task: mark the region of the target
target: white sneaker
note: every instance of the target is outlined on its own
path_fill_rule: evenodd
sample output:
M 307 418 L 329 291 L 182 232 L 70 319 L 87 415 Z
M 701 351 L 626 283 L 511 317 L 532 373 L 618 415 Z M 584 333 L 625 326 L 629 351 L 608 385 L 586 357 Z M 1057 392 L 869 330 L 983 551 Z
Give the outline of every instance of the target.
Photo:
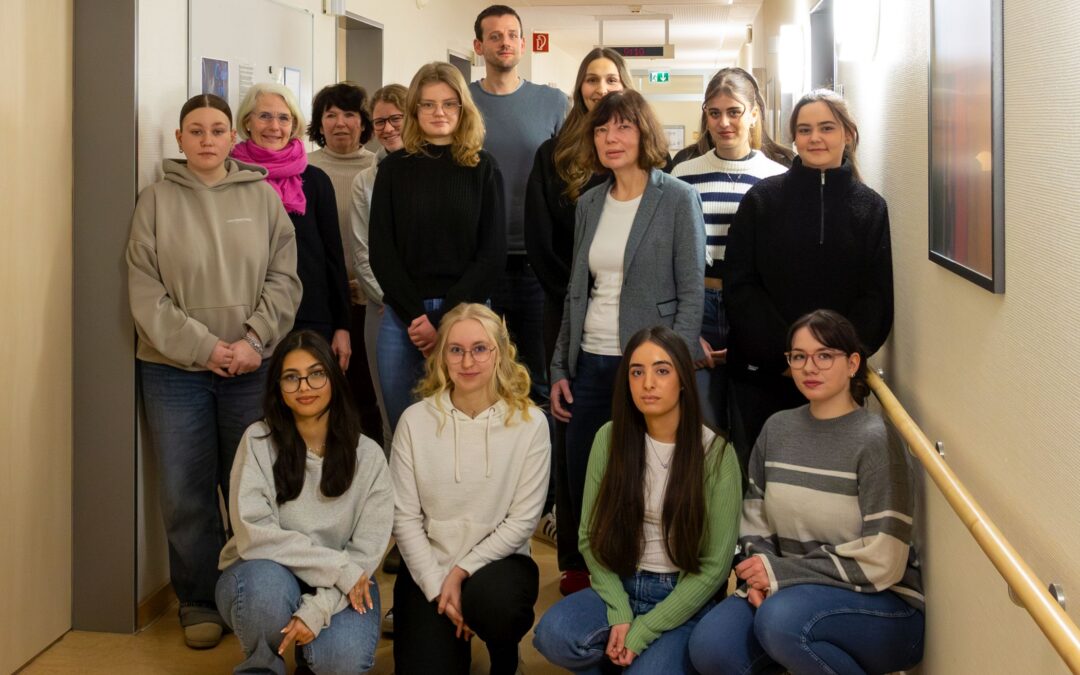
M 539 521 L 535 529 L 533 537 L 552 546 L 556 546 L 556 540 L 557 526 L 555 510 L 554 507 L 551 512 L 544 514 Z

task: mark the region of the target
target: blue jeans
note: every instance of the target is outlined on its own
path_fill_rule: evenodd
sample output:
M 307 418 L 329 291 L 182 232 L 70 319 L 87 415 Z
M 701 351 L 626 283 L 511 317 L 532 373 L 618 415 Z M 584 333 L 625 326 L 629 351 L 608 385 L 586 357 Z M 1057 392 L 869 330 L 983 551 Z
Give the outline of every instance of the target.
M 699 622 L 690 639 L 689 650 L 694 667 L 704 675 L 723 674 L 776 673 L 786 670 L 803 675 L 815 673 L 840 674 L 885 673 L 909 669 L 921 661 L 923 652 L 924 615 L 892 592 L 860 593 L 846 589 L 816 584 L 803 584 L 785 588 L 769 597 L 755 611 L 744 597 L 729 596 Z
M 726 431 L 730 429 L 728 406 L 729 397 L 726 364 L 719 364 L 712 368 L 701 368 L 696 371 L 696 382 L 705 423 L 713 429 Z M 728 341 L 728 324 L 721 291 L 717 289 L 705 288 L 704 309 L 701 335 L 715 350 L 726 349 Z
M 579 673 L 602 673 L 605 664 L 612 665 L 605 653 L 610 630 L 605 603 L 592 587 L 563 598 L 543 615 L 534 632 L 534 646 L 544 657 L 557 666 Z M 715 604 L 711 599 L 693 616 L 680 626 L 662 634 L 643 652 L 636 657 L 625 673 L 676 675 L 680 673 L 693 673 L 689 658 L 687 645 L 695 625 Z M 645 614 L 670 594 L 677 582 L 678 574 L 661 574 L 639 571 L 635 575 L 623 578 L 623 587 L 629 597 L 631 608 L 635 617 Z
M 507 265 L 503 276 L 492 293 L 491 304 L 493 311 L 504 317 L 511 337 L 518 350 L 518 360 L 528 368 L 532 380 L 531 397 L 538 406 L 546 407 L 549 394 L 548 377 L 544 341 L 544 312 L 545 294 L 524 254 L 510 254 L 507 258 Z
M 240 560 L 225 570 L 217 584 L 217 603 L 226 622 L 235 632 L 246 658 L 234 668 L 234 673 L 270 673 L 286 675 L 285 660 L 277 654 L 282 638 L 282 631 L 300 605 L 303 594 L 312 594 L 312 589 L 302 584 L 286 567 L 269 560 Z M 371 594 L 374 607 L 362 615 L 350 606 L 331 616 L 330 624 L 321 631 L 314 641 L 300 647 L 297 660 L 304 663 L 316 674 L 363 673 L 372 668 L 380 630 L 380 605 L 377 585 L 371 584 Z
M 416 402 L 412 391 L 423 376 L 424 357 L 408 337 L 408 325 L 399 318 L 387 303 L 382 316 L 376 346 L 377 369 L 391 433 L 395 430 L 399 419 L 405 409 Z M 437 328 L 444 312 L 442 298 L 424 299 L 424 310 L 430 322 Z
M 158 461 L 160 501 L 168 543 L 171 582 L 180 602 L 181 625 L 221 620 L 214 606 L 214 590 L 219 574 L 217 567 L 219 553 L 225 542 L 225 531 L 218 504 L 218 489 L 228 505 L 230 471 L 239 441 L 248 426 L 262 417 L 262 401 L 268 365 L 265 361 L 257 371 L 226 379 L 208 371 L 190 372 L 171 366 L 139 361 L 141 392 L 148 428 Z
M 591 354 L 582 350 L 578 356 L 575 375 L 571 382 L 571 392 L 574 403 L 570 406 L 571 418 L 566 430 L 565 445 L 567 484 L 572 513 L 567 516 L 560 512 L 558 528 L 569 527 L 571 532 L 576 532 L 580 523 L 583 494 L 589 456 L 596 432 L 610 419 L 615 377 L 622 357 Z

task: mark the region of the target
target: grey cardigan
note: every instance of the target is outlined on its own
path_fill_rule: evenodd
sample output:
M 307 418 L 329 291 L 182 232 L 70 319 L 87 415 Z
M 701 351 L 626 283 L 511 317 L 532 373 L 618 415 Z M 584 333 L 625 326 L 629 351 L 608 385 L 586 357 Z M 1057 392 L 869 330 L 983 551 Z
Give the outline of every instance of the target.
M 624 255 L 624 280 L 619 302 L 619 337 L 622 350 L 638 330 L 660 324 L 671 327 L 684 338 L 695 361 L 704 356 L 699 343 L 704 301 L 705 233 L 700 196 L 692 186 L 653 168 L 631 227 Z M 551 383 L 575 376 L 592 282 L 588 264 L 589 254 L 606 198 L 614 180 L 610 179 L 586 192 L 579 199 L 576 210 L 573 258 L 561 326 L 550 366 Z

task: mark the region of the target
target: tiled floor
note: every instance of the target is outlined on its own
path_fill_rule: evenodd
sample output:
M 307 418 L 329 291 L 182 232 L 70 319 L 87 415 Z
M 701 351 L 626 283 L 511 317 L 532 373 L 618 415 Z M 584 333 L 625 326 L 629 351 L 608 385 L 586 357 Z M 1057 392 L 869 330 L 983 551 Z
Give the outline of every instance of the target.
M 228 674 L 240 659 L 241 651 L 234 635 L 229 634 L 217 648 L 204 651 L 186 649 L 174 608 L 139 634 L 131 635 L 71 631 L 20 671 L 20 675 L 84 674 L 89 675 L 181 675 Z M 558 574 L 553 547 L 533 539 L 533 554 L 540 567 L 540 595 L 536 607 L 537 618 L 558 599 Z M 530 634 L 522 643 L 523 671 L 529 675 L 540 675 L 564 672 L 546 662 L 532 647 Z M 373 675 L 387 675 L 393 673 L 392 642 L 384 637 L 379 643 Z M 473 673 L 486 673 L 488 665 L 486 651 L 480 641 L 473 639 Z M 393 577 L 387 577 L 380 572 L 377 576 L 381 597 L 387 599 L 392 597 Z

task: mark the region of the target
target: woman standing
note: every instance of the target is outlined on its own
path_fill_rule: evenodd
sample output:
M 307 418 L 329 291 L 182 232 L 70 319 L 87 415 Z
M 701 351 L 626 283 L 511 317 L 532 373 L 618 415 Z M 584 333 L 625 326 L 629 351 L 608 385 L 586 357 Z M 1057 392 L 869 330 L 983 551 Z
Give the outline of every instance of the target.
M 589 462 L 580 543 L 592 575 L 593 587 L 562 600 L 543 616 L 535 631 L 535 647 L 554 664 L 578 672 L 599 672 L 605 660 L 632 673 L 691 673 L 687 645 L 694 624 L 714 606 L 713 597 L 727 581 L 738 528 L 741 482 L 734 448 L 702 424 L 691 356 L 682 337 L 660 326 L 639 331 L 629 342 L 617 376 L 612 419 L 596 436 Z
M 685 339 L 695 358 L 704 358 L 699 342 L 702 315 L 705 238 L 700 199 L 691 186 L 660 171 L 667 159 L 662 128 L 643 97 L 635 91 L 629 90 L 607 94 L 590 113 L 584 133 L 592 136 L 592 143 L 579 149 L 592 171 L 608 173 L 607 181 L 583 194 L 577 202 L 573 260 L 560 331 L 551 364 L 552 412 L 557 419 L 568 423 L 565 448 L 572 521 L 580 522 L 586 470 L 595 433 L 611 416 L 611 403 L 620 356 L 631 336 L 640 329 L 656 325 L 669 326 Z
M 788 173 L 762 180 L 749 190 L 741 202 L 728 235 L 723 284 L 730 329 L 728 360 L 739 420 L 734 437 L 741 460 L 745 461 L 766 419 L 777 411 L 797 407 L 803 401 L 790 382 L 790 371 L 782 356 L 787 327 L 797 318 L 817 308 L 829 308 L 851 319 L 868 354 L 878 351 L 890 332 L 893 315 L 893 287 L 889 221 L 885 200 L 861 181 L 855 159 L 859 131 L 843 100 L 831 90 L 816 90 L 803 97 L 795 106 L 789 125 L 799 154 Z
M 484 124 L 459 71 L 449 64 L 438 62 L 422 66 L 412 80 L 406 102 L 402 152 L 391 155 L 380 164 L 371 199 L 370 262 L 386 302 L 377 343 L 380 381 L 392 431 L 403 411 L 413 402 L 412 391 L 420 376 L 424 357 L 435 347 L 436 327 L 442 314 L 462 302 L 486 302 L 505 263 L 506 240 L 499 174 L 493 157 L 483 150 Z
M 460 304 L 444 316 L 418 391 L 424 398 L 404 411 L 394 438 L 391 467 L 395 491 L 394 535 L 404 560 L 394 587 L 395 639 L 395 671 L 401 675 L 437 673 L 468 674 L 470 667 L 470 637 L 474 633 L 487 643 L 493 675 L 512 675 L 518 668 L 518 643 L 533 624 L 533 607 L 538 595 L 539 571 L 530 555 L 529 540 L 539 518 L 547 490 L 550 448 L 547 421 L 529 399 L 530 380 L 527 369 L 518 362 L 504 322 L 483 304 Z
M 242 440 L 231 475 L 230 518 L 234 535 L 221 552 L 216 597 L 226 621 L 237 635 L 246 659 L 235 668 L 236 673 L 285 673 L 284 653 L 292 644 L 297 646 L 297 661 L 317 673 L 359 673 L 371 669 L 379 636 L 379 595 L 373 577 L 389 539 L 393 516 L 393 490 L 380 446 L 363 436 L 347 382 L 326 341 L 310 330 L 289 334 L 270 362 L 263 420 L 250 426 Z
M 295 227 L 298 253 L 297 271 L 305 289 L 295 322 L 296 329 L 313 329 L 330 343 L 342 369 L 347 370 L 351 354 L 349 295 L 334 189 L 327 175 L 320 169 L 308 163 L 303 144 L 299 137 L 305 123 L 291 90 L 275 83 L 257 83 L 249 89 L 238 111 L 240 136 L 246 140 L 236 145 L 231 153 L 234 158 L 264 167 L 268 170 L 267 181 L 279 196 Z
M 374 133 L 366 91 L 361 87 L 344 82 L 326 86 L 317 93 L 312 102 L 312 117 L 307 129 L 308 138 L 320 148 L 307 154 L 308 163 L 325 171 L 333 186 L 350 293 L 350 365 L 347 374 L 364 430 L 381 443 L 380 416 L 370 363 L 367 356 L 364 331 L 367 299 L 361 285 L 355 276 L 352 263 L 354 254 L 350 224 L 350 204 L 352 187 L 356 175 L 375 163 L 375 154 L 364 147 Z
M 882 419 L 862 405 L 868 393 L 866 357 L 853 324 L 835 312 L 820 309 L 798 319 L 789 330 L 785 355 L 797 387 L 809 404 L 772 415 L 758 439 L 751 458 L 750 485 L 744 501 L 740 541 L 743 559 L 734 569 L 742 584 L 737 594 L 726 599 L 699 622 L 690 639 L 690 657 L 702 675 L 788 671 L 795 673 L 887 673 L 910 669 L 923 658 L 924 605 L 918 561 L 911 545 L 913 504 L 910 475 L 902 445 Z
M 259 416 L 266 369 L 262 362 L 290 329 L 302 291 L 296 272 L 296 247 L 293 228 L 276 195 L 264 182 L 265 169 L 228 159 L 235 137 L 229 105 L 216 95 L 193 96 L 182 106 L 176 139 L 187 160 L 164 160 L 164 179 L 141 192 L 132 220 L 127 253 L 129 299 L 138 334 L 137 352 L 142 399 L 159 465 L 161 505 L 169 546 L 170 580 L 180 602 L 180 620 L 188 647 L 209 648 L 220 642 L 222 620 L 215 606 L 214 587 L 219 575 L 216 560 L 226 537 L 218 506 L 218 488 L 229 498 L 228 476 L 241 434 Z
M 593 138 L 583 136 L 587 116 L 607 93 L 631 87 L 631 80 L 622 56 L 614 50 L 600 47 L 589 52 L 581 62 L 574 87 L 573 105 L 558 135 L 546 141 L 538 148 L 528 182 L 525 203 L 525 235 L 528 258 L 545 292 L 544 321 L 544 342 L 547 361 L 551 361 L 561 324 L 573 250 L 576 202 L 582 192 L 603 183 L 606 175 L 593 172 L 591 160 L 587 166 L 579 166 L 581 145 L 593 146 Z M 587 568 L 577 548 L 577 524 L 570 500 L 564 449 L 566 428 L 564 423 L 556 422 L 554 445 L 555 502 L 560 524 L 556 531 L 559 569 L 563 572 L 559 590 L 565 595 L 587 586 Z
M 691 184 L 701 195 L 705 220 L 707 252 L 710 260 L 705 273 L 705 307 L 701 340 L 707 358 L 697 376 L 706 422 L 715 429 L 730 430 L 728 411 L 728 380 L 725 366 L 728 328 L 722 297 L 722 274 L 728 231 L 740 201 L 748 189 L 765 177 L 785 173 L 786 167 L 770 159 L 761 149 L 775 145 L 763 130 L 762 118 L 764 111 L 757 104 L 758 91 L 753 77 L 742 68 L 724 68 L 714 76 L 707 87 L 702 112 L 705 134 L 711 141 L 711 149 L 699 157 L 679 164 L 671 174 Z
M 382 290 L 371 268 L 369 252 L 369 230 L 371 199 L 379 164 L 390 154 L 403 148 L 401 133 L 408 90 L 400 84 L 391 84 L 378 89 L 372 97 L 372 125 L 376 138 L 382 147 L 375 156 L 375 162 L 357 175 L 351 186 L 350 209 L 351 240 L 353 255 L 348 261 L 351 271 L 367 300 L 363 332 L 366 355 L 382 420 L 383 446 L 388 456 L 392 437 L 391 428 L 381 387 L 376 356 L 377 335 L 384 310 Z

